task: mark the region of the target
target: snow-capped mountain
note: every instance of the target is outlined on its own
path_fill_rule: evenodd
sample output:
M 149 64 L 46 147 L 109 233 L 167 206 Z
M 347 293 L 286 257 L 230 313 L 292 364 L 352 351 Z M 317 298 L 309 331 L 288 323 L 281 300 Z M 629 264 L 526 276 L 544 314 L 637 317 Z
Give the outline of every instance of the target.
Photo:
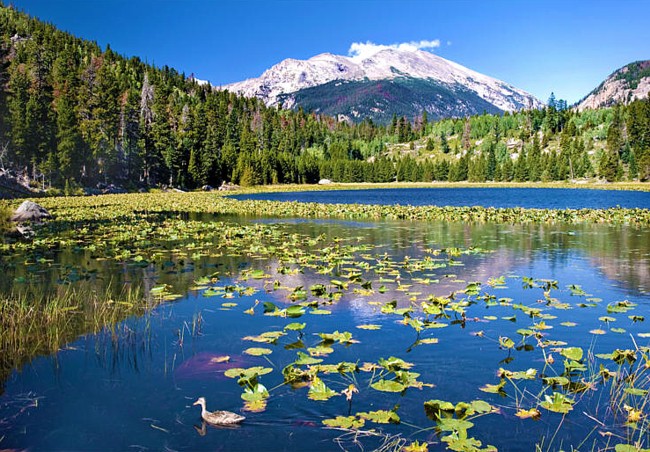
M 482 74 L 423 50 L 383 48 L 370 55 L 348 57 L 326 53 L 315 56 L 307 60 L 286 59 L 267 70 L 259 77 L 221 87 L 250 97 L 256 96 L 269 105 L 281 104 L 285 107 L 292 108 L 309 104 L 311 109 L 322 112 L 344 114 L 356 119 L 363 119 L 362 115 L 373 116 L 373 112 L 387 114 L 385 108 L 390 106 L 391 102 L 382 102 L 382 94 L 385 99 L 387 87 L 400 92 L 389 94 L 406 95 L 412 102 L 412 111 L 395 113 L 402 114 L 421 113 L 425 110 L 435 116 L 460 116 L 488 111 L 512 111 L 531 108 L 539 108 L 544 105 L 533 96 L 504 82 Z M 357 111 L 343 96 L 350 94 L 367 107 Z M 349 111 L 336 111 L 335 104 L 347 107 Z M 335 95 L 329 96 L 331 90 Z
M 626 104 L 634 100 L 646 98 L 650 92 L 650 60 L 631 63 L 613 72 L 610 76 L 588 95 L 575 106 L 580 111 L 588 108 L 593 109 L 612 106 L 619 103 Z

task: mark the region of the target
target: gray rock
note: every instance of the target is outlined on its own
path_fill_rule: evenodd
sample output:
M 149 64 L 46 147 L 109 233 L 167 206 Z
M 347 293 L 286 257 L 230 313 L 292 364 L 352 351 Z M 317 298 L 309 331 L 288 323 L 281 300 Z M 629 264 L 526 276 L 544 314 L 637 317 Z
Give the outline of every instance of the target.
M 36 203 L 31 201 L 24 201 L 18 208 L 11 217 L 11 221 L 18 222 L 27 222 L 25 221 L 39 222 L 46 218 L 51 218 L 51 214 L 43 207 Z
M 223 181 L 221 185 L 218 190 L 221 191 L 228 191 L 237 190 L 240 188 L 239 185 L 234 184 L 227 182 Z

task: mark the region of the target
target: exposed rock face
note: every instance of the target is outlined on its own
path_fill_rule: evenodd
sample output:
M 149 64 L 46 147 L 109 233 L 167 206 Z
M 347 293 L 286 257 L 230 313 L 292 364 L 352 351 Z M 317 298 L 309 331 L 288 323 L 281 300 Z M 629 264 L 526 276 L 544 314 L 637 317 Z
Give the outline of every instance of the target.
M 576 105 L 577 111 L 582 111 L 586 109 L 596 109 L 606 107 L 610 107 L 616 104 L 627 104 L 635 100 L 646 98 L 650 92 L 650 60 L 640 61 L 629 64 L 617 70 L 613 73 L 598 87 Z
M 18 208 L 15 212 L 11 218 L 11 221 L 18 222 L 24 222 L 28 221 L 35 222 L 39 222 L 46 218 L 51 218 L 51 214 L 43 207 L 36 203 L 31 201 L 24 201 Z
M 11 198 L 29 196 L 34 194 L 25 181 L 20 177 L 10 171 L 0 169 L 0 199 L 5 198 Z

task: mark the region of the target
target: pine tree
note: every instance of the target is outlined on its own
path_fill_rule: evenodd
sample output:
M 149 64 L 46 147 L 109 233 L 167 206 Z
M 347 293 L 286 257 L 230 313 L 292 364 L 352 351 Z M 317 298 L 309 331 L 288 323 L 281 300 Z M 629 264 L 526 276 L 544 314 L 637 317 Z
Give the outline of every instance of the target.
M 631 151 L 629 155 L 629 162 L 628 179 L 630 180 L 634 180 L 639 177 L 638 176 L 638 168 L 636 160 L 636 155 L 634 151 Z
M 621 129 L 622 123 L 621 123 L 619 107 L 615 107 L 613 110 L 613 116 L 612 121 L 607 130 L 607 136 L 606 140 L 607 146 L 610 152 L 614 152 L 619 153 L 622 149 L 624 143 L 623 138 L 622 130 Z
M 443 132 L 441 132 L 440 136 L 441 144 L 442 153 L 447 154 L 450 152 L 450 147 L 447 140 L 446 134 Z
M 617 152 L 613 151 L 607 151 L 602 154 L 599 164 L 598 172 L 600 177 L 610 182 L 619 180 L 621 173 L 620 161 Z
M 471 146 L 471 127 L 469 118 L 466 118 L 465 121 L 463 130 L 462 141 L 462 146 L 464 150 L 470 150 Z
M 496 147 L 494 143 L 491 143 L 488 152 L 486 166 L 486 171 L 485 175 L 486 179 L 491 181 L 496 180 L 497 159 L 496 158 Z

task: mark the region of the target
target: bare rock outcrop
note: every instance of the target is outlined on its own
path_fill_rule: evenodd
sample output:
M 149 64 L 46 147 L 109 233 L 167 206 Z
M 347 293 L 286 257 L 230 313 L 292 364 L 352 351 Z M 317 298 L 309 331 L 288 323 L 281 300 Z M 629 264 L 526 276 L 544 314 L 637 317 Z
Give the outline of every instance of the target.
M 12 216 L 11 221 L 20 223 L 29 221 L 34 222 L 40 222 L 44 219 L 51 218 L 51 214 L 43 207 L 36 203 L 32 201 L 24 201 L 16 210 Z

